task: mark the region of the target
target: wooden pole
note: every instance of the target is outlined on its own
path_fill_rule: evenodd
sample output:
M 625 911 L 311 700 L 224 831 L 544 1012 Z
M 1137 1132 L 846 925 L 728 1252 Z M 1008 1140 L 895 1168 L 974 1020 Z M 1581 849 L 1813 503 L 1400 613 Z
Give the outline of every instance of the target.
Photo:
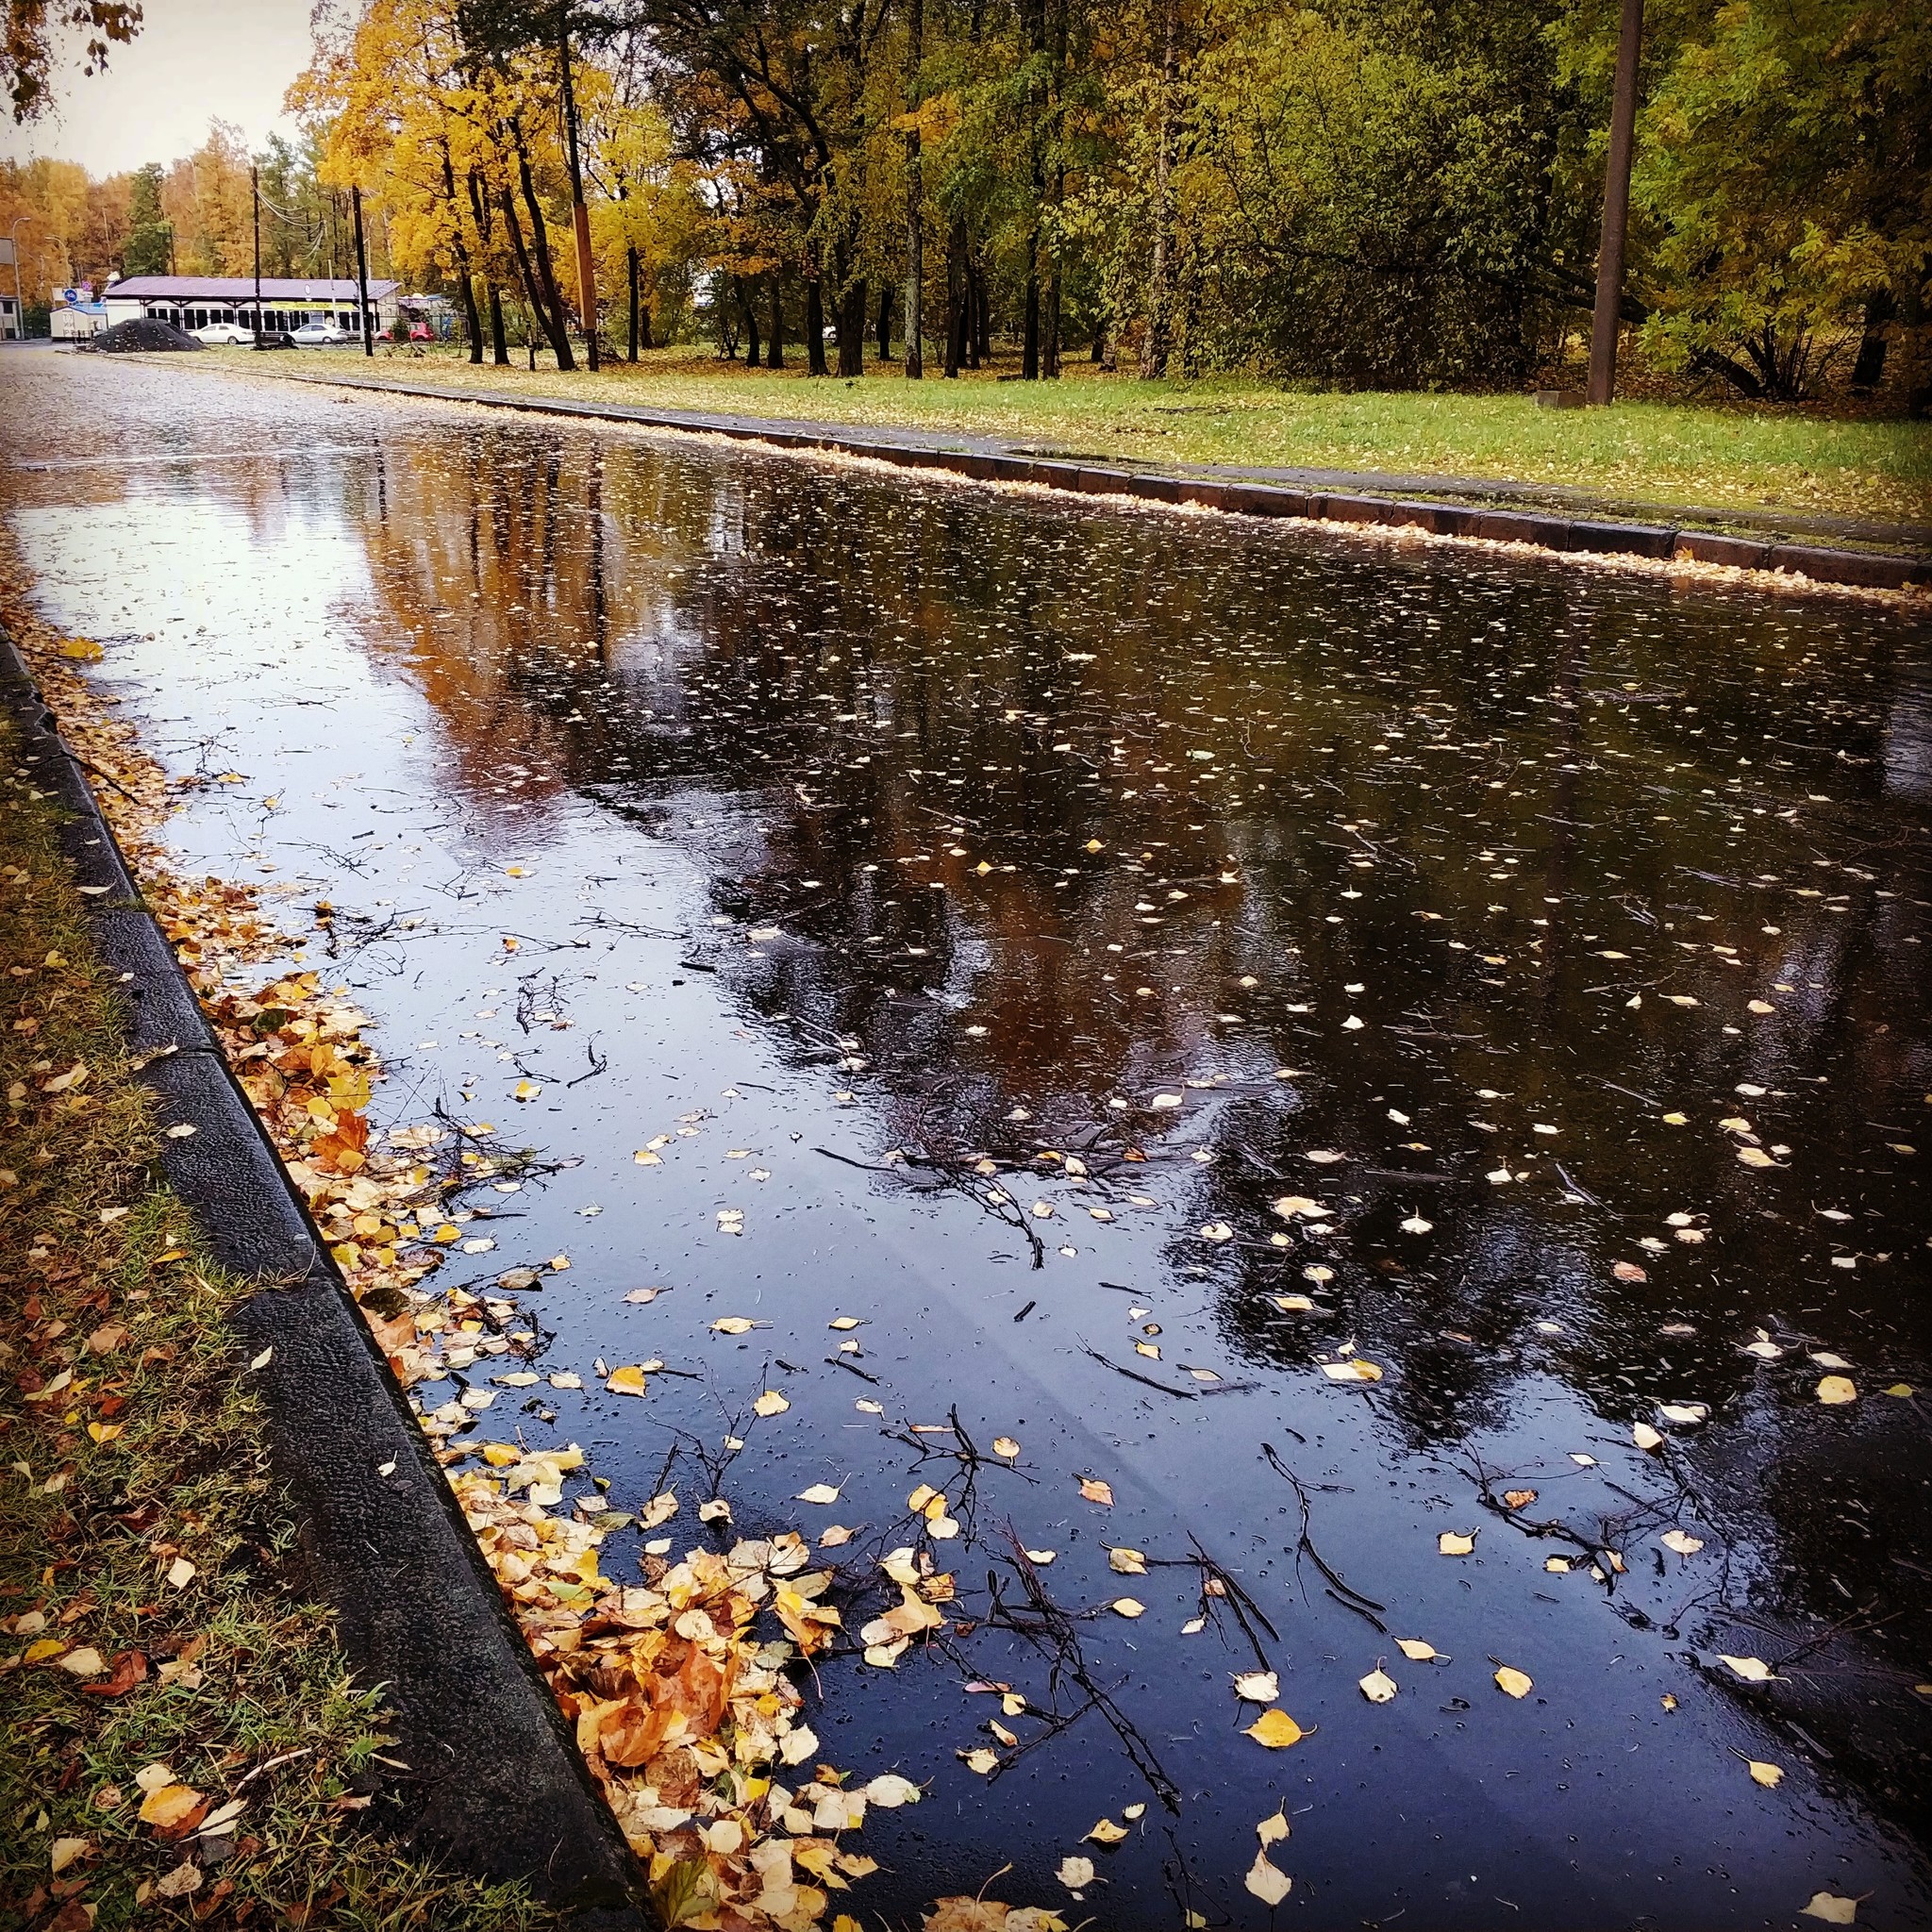
M 251 162 L 251 185 L 254 246 L 253 256 L 254 286 L 254 347 L 258 351 L 262 344 L 262 330 L 259 203 L 258 166 Z
M 924 282 L 922 139 L 916 124 L 908 133 L 906 150 L 908 256 L 904 375 L 907 379 L 923 379 L 923 286 Z M 910 0 L 908 23 L 909 108 L 915 115 L 920 105 L 921 66 L 924 51 L 924 0 Z
M 1588 384 L 1588 402 L 1593 406 L 1607 406 L 1613 401 L 1623 285 L 1644 0 L 1623 0 Z

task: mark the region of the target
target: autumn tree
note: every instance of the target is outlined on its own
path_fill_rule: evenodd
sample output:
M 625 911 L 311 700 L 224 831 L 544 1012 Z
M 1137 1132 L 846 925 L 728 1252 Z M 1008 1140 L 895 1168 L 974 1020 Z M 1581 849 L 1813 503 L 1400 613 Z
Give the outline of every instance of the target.
M 111 46 L 129 43 L 140 30 L 143 8 L 133 0 L 5 0 L 5 32 L 0 34 L 0 85 L 5 87 L 16 124 L 31 123 L 51 106 L 50 81 L 53 70 L 70 42 L 78 39 L 82 70 L 89 76 L 106 67 Z
M 1657 68 L 1640 126 L 1633 196 L 1641 230 L 1636 286 L 1648 309 L 1641 337 L 1665 367 L 1708 373 L 1747 397 L 1791 401 L 1808 393 L 1834 361 L 1854 364 L 1855 380 L 1873 387 L 1884 369 L 1890 324 L 1923 315 L 1932 290 L 1932 12 L 1907 0 L 1736 0 L 1719 10 L 1666 11 L 1659 25 Z

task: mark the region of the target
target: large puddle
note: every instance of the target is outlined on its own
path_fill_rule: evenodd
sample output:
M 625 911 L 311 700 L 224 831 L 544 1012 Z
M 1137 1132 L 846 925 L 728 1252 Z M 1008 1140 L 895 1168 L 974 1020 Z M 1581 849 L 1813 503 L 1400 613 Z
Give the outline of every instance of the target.
M 860 468 L 262 386 L 208 374 L 44 357 L 8 364 L 6 502 L 58 622 L 108 642 L 101 674 L 174 774 L 241 774 L 192 792 L 171 833 L 187 863 L 335 908 L 308 956 L 378 1019 L 380 1122 L 446 1111 L 563 1164 L 492 1194 L 446 1280 L 570 1256 L 517 1304 L 577 1390 L 502 1388 L 477 1435 L 584 1445 L 616 1508 L 718 1486 L 741 1528 L 855 1526 L 853 1574 L 918 1532 L 908 1493 L 951 1477 L 958 1629 L 886 1670 L 840 1656 L 808 1688 L 826 1757 L 931 1783 L 926 1803 L 867 1820 L 866 1919 L 979 1887 L 1118 1928 L 1264 1923 L 1243 1884 L 1260 1820 L 1287 1803 L 1285 1919 L 1313 1925 L 1733 1927 L 1790 1923 L 1814 1890 L 1861 1897 L 1860 1924 L 1926 1924 L 1932 1598 L 1928 1493 L 1932 636 L 1923 619 L 1866 601 L 1757 592 L 888 476 Z M 1264 1750 L 1231 1679 L 1266 1667 L 1305 1739 Z M 644 1401 L 603 1393 L 595 1369 L 661 1359 Z M 1054 1877 L 1073 1851 L 1101 1870 L 1079 1904 Z M 1124 1843 L 1080 1840 L 1140 1804 Z M 963 1477 L 949 1424 L 987 1457 Z

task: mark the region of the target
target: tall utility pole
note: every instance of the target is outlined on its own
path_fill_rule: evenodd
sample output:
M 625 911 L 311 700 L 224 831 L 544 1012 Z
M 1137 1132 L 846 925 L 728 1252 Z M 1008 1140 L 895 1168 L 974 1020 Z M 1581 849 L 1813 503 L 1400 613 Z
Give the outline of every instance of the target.
M 904 375 L 907 379 L 923 379 L 923 185 L 921 135 L 915 121 L 906 139 L 907 174 L 908 275 L 906 287 L 906 330 Z M 908 24 L 909 108 L 916 117 L 920 103 L 920 69 L 923 58 L 924 0 L 910 0 Z
M 1587 394 L 1591 406 L 1607 406 L 1613 401 L 1623 283 L 1644 0 L 1623 0 Z
M 584 195 L 578 143 L 578 133 L 571 75 L 568 11 L 561 16 L 559 41 L 562 95 L 573 200 L 573 217 L 576 252 L 582 325 L 586 339 L 589 368 L 594 374 L 599 366 L 597 300 L 588 212 Z
M 258 189 L 258 168 L 251 161 L 251 190 L 253 208 L 254 327 L 254 348 L 259 350 L 262 345 L 261 273 L 260 253 L 260 200 Z
M 359 185 L 352 185 L 352 203 L 355 237 L 359 319 L 365 357 L 373 358 L 373 329 L 369 300 L 362 208 Z

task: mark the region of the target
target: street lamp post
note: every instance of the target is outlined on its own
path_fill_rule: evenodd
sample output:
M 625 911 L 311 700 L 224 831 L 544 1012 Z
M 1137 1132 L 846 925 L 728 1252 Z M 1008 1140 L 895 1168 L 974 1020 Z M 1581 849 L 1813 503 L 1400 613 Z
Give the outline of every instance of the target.
M 24 291 L 17 235 L 18 227 L 36 219 L 32 213 L 25 213 L 15 218 L 9 229 L 9 242 L 14 275 L 16 321 L 20 339 L 25 341 Z

